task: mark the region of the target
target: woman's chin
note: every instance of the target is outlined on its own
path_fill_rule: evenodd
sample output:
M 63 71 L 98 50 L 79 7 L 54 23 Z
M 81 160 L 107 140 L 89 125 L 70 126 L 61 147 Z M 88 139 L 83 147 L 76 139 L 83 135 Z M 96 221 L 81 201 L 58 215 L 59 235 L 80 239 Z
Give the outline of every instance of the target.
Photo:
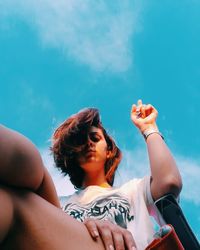
M 99 170 L 103 168 L 104 168 L 104 166 L 105 162 L 96 158 L 97 157 L 91 157 L 86 160 L 88 161 L 83 162 L 80 164 L 82 169 L 84 169 L 86 171 L 93 169 L 96 170 L 94 169 L 99 169 Z

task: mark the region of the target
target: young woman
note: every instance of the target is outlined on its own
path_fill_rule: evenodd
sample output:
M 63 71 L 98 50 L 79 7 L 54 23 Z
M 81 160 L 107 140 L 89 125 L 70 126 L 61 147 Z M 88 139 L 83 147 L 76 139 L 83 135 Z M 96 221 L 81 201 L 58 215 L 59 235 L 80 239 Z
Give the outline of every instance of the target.
M 146 177 L 140 180 L 133 180 L 119 188 L 112 188 L 114 173 L 122 155 L 114 142 L 107 134 L 99 120 L 98 114 L 95 110 L 91 112 L 96 114 L 92 120 L 87 115 L 87 111 L 69 119 L 55 132 L 54 141 L 52 148 L 57 166 L 70 175 L 71 181 L 80 190 L 64 204 L 64 213 L 60 208 L 59 201 L 52 181 L 42 162 L 40 155 L 34 145 L 21 135 L 0 125 L 0 238 L 0 249 L 16 249 L 59 250 L 118 249 L 144 249 L 151 239 L 153 231 L 148 212 L 153 209 L 153 199 L 157 199 L 164 194 L 170 192 L 178 196 L 181 189 L 181 179 L 175 163 L 167 147 L 158 131 L 155 121 L 158 113 L 152 105 L 143 105 L 140 100 L 137 106 L 133 105 L 131 116 L 132 120 L 146 138 L 150 161 L 151 177 Z
M 68 200 L 62 200 L 63 210 L 69 215 L 81 222 L 84 222 L 94 239 L 100 235 L 108 249 L 112 249 L 117 246 L 121 246 L 121 249 L 130 242 L 139 249 L 144 249 L 152 239 L 154 233 L 153 226 L 150 219 L 149 214 L 156 214 L 156 210 L 154 205 L 154 201 L 163 195 L 170 192 L 178 196 L 181 189 L 181 178 L 175 162 L 160 133 L 156 124 L 157 110 L 151 105 L 143 105 L 140 99 L 137 105 L 133 105 L 131 113 L 131 118 L 133 122 L 139 129 L 146 141 L 149 155 L 151 171 L 151 177 L 147 176 L 141 179 L 134 179 L 119 188 L 113 188 L 114 175 L 122 156 L 121 152 L 112 138 L 108 135 L 101 122 L 98 110 L 91 108 L 83 110 L 66 120 L 54 133 L 52 149 L 56 165 L 64 174 L 68 174 L 72 183 L 78 190 Z M 130 239 L 130 234 L 125 237 L 120 236 L 113 230 L 105 230 L 105 222 L 101 221 L 108 221 L 130 231 L 134 239 L 134 243 Z

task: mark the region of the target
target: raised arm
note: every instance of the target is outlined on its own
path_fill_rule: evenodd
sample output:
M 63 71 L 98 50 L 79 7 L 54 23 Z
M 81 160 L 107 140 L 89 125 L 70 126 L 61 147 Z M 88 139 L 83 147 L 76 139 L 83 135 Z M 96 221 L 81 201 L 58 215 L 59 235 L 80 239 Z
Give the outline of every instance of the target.
M 57 197 L 53 183 L 50 176 L 44 166 L 39 152 L 32 142 L 22 135 L 14 131 L 3 126 L 0 126 L 0 183 L 17 188 L 26 188 L 36 192 L 44 198 L 55 205 L 59 206 L 58 198 Z
M 146 140 L 150 164 L 152 180 L 151 181 L 151 191 L 153 199 L 155 200 L 167 193 L 173 193 L 177 197 L 181 191 L 182 185 L 181 177 L 175 161 L 169 149 L 165 143 L 160 133 L 156 124 L 156 120 L 158 112 L 152 105 L 143 105 L 141 100 L 139 100 L 137 106 L 135 105 L 132 106 L 131 114 L 131 118 L 133 122 L 144 136 Z

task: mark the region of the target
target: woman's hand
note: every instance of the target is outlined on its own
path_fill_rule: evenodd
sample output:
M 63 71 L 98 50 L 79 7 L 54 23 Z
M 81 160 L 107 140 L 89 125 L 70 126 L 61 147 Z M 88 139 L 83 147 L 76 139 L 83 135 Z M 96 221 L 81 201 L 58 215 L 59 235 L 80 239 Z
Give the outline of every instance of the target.
M 136 247 L 132 234 L 127 230 L 123 228 L 108 221 L 99 220 L 91 219 L 86 219 L 84 222 L 85 225 L 93 239 L 95 240 L 99 237 L 100 237 L 104 244 L 106 250 L 132 250 L 136 249 Z
M 136 126 L 138 127 L 141 132 L 142 133 L 147 130 L 150 129 L 158 129 L 156 124 L 156 120 L 158 113 L 156 109 L 150 104 L 146 105 L 142 104 L 142 100 L 138 100 L 138 102 L 136 106 L 135 103 L 132 107 L 131 112 L 131 119 Z

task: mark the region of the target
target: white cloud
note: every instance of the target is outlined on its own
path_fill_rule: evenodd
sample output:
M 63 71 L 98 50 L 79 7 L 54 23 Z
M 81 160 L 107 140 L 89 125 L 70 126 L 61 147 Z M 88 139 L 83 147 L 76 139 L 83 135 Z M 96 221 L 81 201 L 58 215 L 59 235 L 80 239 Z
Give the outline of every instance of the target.
M 177 158 L 177 162 L 183 179 L 183 185 L 182 198 L 188 201 L 192 201 L 193 202 L 197 205 L 200 205 L 200 186 L 199 182 L 200 178 L 200 164 L 199 160 L 195 160 L 181 156 L 179 156 L 175 158 Z
M 133 35 L 138 27 L 138 15 L 140 11 L 141 0 L 119 0 L 113 1 L 99 0 L 95 1 L 91 0 L 37 0 L 7 0 L 0 3 L 0 16 L 18 15 L 36 28 L 43 45 L 60 49 L 66 56 L 70 57 L 79 62 L 87 65 L 96 70 L 110 70 L 116 72 L 125 71 L 132 65 L 131 39 Z
M 123 154 L 123 158 L 116 175 L 115 181 L 115 185 L 119 185 L 133 178 L 139 178 L 144 176 L 150 174 L 148 159 L 147 153 L 145 151 L 138 148 L 132 151 L 130 150 L 122 150 Z
M 72 194 L 75 190 L 68 177 L 64 177 L 57 169 L 54 165 L 54 163 L 52 155 L 51 155 L 49 150 L 45 149 L 41 149 L 40 151 L 42 156 L 43 161 L 51 176 L 55 185 L 58 196 L 63 196 Z

